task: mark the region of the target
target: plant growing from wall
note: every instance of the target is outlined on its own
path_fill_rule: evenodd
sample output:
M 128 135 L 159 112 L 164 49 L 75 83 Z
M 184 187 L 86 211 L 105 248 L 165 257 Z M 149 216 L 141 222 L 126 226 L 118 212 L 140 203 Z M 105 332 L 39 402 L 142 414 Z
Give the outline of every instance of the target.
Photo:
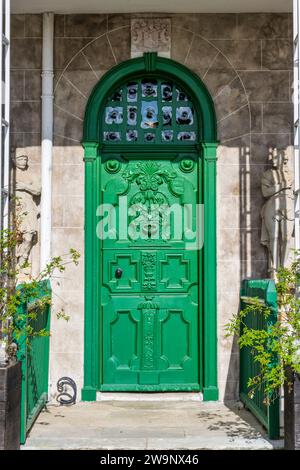
M 22 337 L 26 337 L 28 342 L 34 336 L 46 336 L 50 333 L 43 329 L 37 330 L 32 327 L 30 321 L 24 322 L 24 315 L 27 315 L 29 320 L 36 320 L 39 314 L 44 311 L 45 307 L 52 305 L 51 295 L 46 295 L 36 300 L 34 309 L 30 310 L 25 314 L 20 312 L 19 306 L 32 298 L 36 298 L 39 291 L 40 284 L 44 281 L 50 280 L 58 273 L 64 272 L 68 264 L 78 265 L 80 255 L 75 249 L 70 249 L 66 255 L 53 257 L 42 271 L 36 277 L 30 274 L 30 265 L 27 261 L 20 265 L 16 265 L 16 250 L 22 242 L 22 232 L 20 228 L 21 221 L 24 214 L 17 214 L 14 218 L 12 225 L 13 228 L 5 229 L 0 232 L 0 342 L 1 346 L 0 355 L 0 362 L 9 363 L 16 361 L 17 347 L 18 340 Z M 63 309 L 55 313 L 58 318 L 69 319 Z M 22 281 L 22 289 L 18 288 L 19 280 L 25 277 L 26 281 Z
M 265 403 L 269 403 L 277 397 L 281 386 L 285 384 L 290 389 L 293 385 L 292 381 L 293 373 L 300 374 L 300 298 L 297 294 L 299 289 L 300 273 L 300 253 L 296 252 L 294 261 L 289 268 L 281 267 L 277 270 L 276 283 L 278 310 L 278 321 L 274 324 L 268 321 L 272 310 L 261 303 L 260 299 L 255 299 L 243 309 L 233 316 L 232 320 L 226 325 L 226 336 L 236 336 L 240 348 L 249 348 L 253 356 L 253 361 L 259 364 L 259 373 L 248 380 L 249 396 L 253 397 L 257 389 L 263 389 Z M 245 320 L 247 316 L 254 313 L 263 316 L 269 327 L 261 330 L 248 327 Z

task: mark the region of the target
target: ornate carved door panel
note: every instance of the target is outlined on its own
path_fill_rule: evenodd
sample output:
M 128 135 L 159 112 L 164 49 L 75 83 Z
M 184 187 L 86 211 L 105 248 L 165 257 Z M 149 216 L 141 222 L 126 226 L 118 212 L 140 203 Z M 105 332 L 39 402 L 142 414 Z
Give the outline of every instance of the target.
M 101 199 L 103 210 L 98 229 L 102 231 L 102 287 L 103 349 L 103 381 L 102 390 L 127 390 L 156 391 L 199 390 L 199 276 L 199 250 L 190 247 L 193 232 L 196 228 L 196 209 L 199 191 L 199 162 L 191 155 L 178 156 L 172 160 L 155 159 L 147 160 L 132 160 L 123 156 L 103 160 L 101 172 Z

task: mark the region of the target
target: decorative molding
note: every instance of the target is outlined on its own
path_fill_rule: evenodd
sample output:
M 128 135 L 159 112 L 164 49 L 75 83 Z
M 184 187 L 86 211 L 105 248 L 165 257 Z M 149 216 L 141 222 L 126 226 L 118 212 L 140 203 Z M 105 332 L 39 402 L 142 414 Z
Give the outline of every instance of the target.
M 180 161 L 179 166 L 182 172 L 187 173 L 188 173 L 194 170 L 195 164 L 194 160 L 190 159 L 184 159 Z
M 147 370 L 153 370 L 155 367 L 155 350 L 154 343 L 156 320 L 156 313 L 159 308 L 158 304 L 152 301 L 152 298 L 146 296 L 145 301 L 140 304 L 138 308 L 142 311 L 143 334 L 143 338 L 142 369 Z
M 177 178 L 177 174 L 164 167 L 162 167 L 160 163 L 152 160 L 149 160 L 144 162 L 137 162 L 134 166 L 130 166 L 128 170 L 125 170 L 122 176 L 129 183 L 135 182 L 139 187 L 140 191 L 131 198 L 130 204 L 143 204 L 149 207 L 153 204 L 161 205 L 168 203 L 163 193 L 159 192 L 159 187 L 165 182 L 169 185 L 170 190 L 170 183 Z
M 156 52 L 161 56 L 168 58 L 171 58 L 171 20 L 168 18 L 136 18 L 131 20 L 131 57 L 133 58 L 141 56 L 145 52 Z
M 208 161 L 209 160 L 216 160 L 217 158 L 217 150 L 218 142 L 203 142 L 202 145 L 204 159 Z
M 83 142 L 82 144 L 84 148 L 84 161 L 87 162 L 93 161 L 97 158 L 98 154 L 99 144 L 98 142 Z
M 156 69 L 157 52 L 147 52 L 145 53 L 144 53 L 145 71 L 148 72 L 154 72 Z
M 157 256 L 156 252 L 142 252 L 142 262 L 143 278 L 142 283 L 143 281 L 142 287 L 146 290 L 152 291 L 156 289 L 156 284 L 157 274 L 156 270 L 157 262 Z
M 111 160 L 113 159 L 109 160 L 105 163 L 105 168 L 107 172 L 113 174 L 119 172 L 121 168 L 121 163 L 117 160 Z

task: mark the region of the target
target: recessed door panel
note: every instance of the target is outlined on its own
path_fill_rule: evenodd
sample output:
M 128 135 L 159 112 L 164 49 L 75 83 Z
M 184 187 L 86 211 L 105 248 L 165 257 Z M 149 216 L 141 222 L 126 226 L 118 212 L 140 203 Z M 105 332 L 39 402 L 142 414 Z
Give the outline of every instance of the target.
M 192 301 L 189 295 L 168 296 L 157 294 L 153 296 L 131 296 L 125 297 L 113 296 L 111 301 L 103 306 L 104 329 L 109 335 L 104 336 L 104 379 L 103 390 L 195 390 L 199 390 L 198 369 L 198 334 L 198 305 Z

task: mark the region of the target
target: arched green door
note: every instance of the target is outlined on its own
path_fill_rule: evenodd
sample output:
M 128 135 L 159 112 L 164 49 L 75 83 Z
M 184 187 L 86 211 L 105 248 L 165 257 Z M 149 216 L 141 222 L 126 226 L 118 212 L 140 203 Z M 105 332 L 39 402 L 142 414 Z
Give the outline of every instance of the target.
M 86 196 L 86 284 L 86 309 L 85 378 L 84 399 L 94 399 L 95 391 L 178 391 L 205 390 L 209 375 L 205 368 L 205 350 L 207 346 L 204 333 L 206 322 L 205 257 L 203 243 L 206 210 L 203 204 L 207 190 L 204 182 L 206 149 L 215 149 L 215 143 L 205 148 L 203 141 L 208 128 L 214 132 L 212 115 L 205 116 L 193 89 L 178 76 L 156 66 L 161 61 L 171 67 L 174 62 L 149 55 L 126 63 L 115 71 L 114 85 L 103 84 L 101 92 L 95 88 L 88 107 L 85 124 Z M 210 374 L 213 384 L 207 388 L 211 399 L 217 397 L 216 376 L 216 352 L 211 347 L 213 368 Z M 209 314 L 215 316 L 215 304 Z M 215 348 L 215 330 L 211 341 Z M 136 65 L 143 63 L 140 71 Z M 94 349 L 87 342 L 93 341 Z M 127 63 L 128 73 L 124 73 Z

